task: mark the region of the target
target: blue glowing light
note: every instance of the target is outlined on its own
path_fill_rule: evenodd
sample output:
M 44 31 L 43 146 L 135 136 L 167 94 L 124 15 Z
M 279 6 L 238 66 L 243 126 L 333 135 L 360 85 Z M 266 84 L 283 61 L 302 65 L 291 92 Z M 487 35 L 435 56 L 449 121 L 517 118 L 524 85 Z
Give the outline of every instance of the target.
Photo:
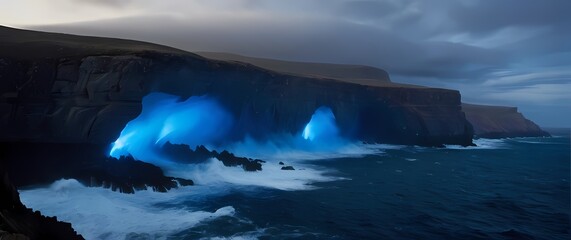
M 112 145 L 110 155 L 117 158 L 121 156 L 130 154 L 137 159 L 145 159 L 156 157 L 155 151 L 157 146 L 161 146 L 168 141 L 174 144 L 186 144 L 192 147 L 200 145 L 206 145 L 215 143 L 223 140 L 233 123 L 233 117 L 215 100 L 206 96 L 194 97 L 189 98 L 183 101 L 177 96 L 161 93 L 151 93 L 143 98 L 142 104 L 143 108 L 141 114 L 135 119 L 129 122 L 123 130 L 118 138 Z
M 302 133 L 302 137 L 306 140 L 313 141 L 326 141 L 338 137 L 339 131 L 336 124 L 335 117 L 331 109 L 327 107 L 321 107 L 316 110 L 312 116 L 310 121 L 305 127 Z
M 109 154 L 114 157 L 119 158 L 120 156 L 131 155 L 136 159 L 163 165 L 171 161 L 167 157 L 162 155 L 161 147 L 167 142 L 175 144 L 187 144 L 191 149 L 199 145 L 203 145 L 213 150 L 231 150 L 241 153 L 255 153 L 269 149 L 278 152 L 291 150 L 295 151 L 299 150 L 312 152 L 325 151 L 333 151 L 347 144 L 347 140 L 340 137 L 335 117 L 331 109 L 327 107 L 321 107 L 316 109 L 310 120 L 301 131 L 294 135 L 290 134 L 281 134 L 269 135 L 272 139 L 266 139 L 259 142 L 249 142 L 246 134 L 243 142 L 229 142 L 228 136 L 234 131 L 240 132 L 240 129 L 234 129 L 234 117 L 215 100 L 206 96 L 193 97 L 183 100 L 178 96 L 161 93 L 151 93 L 143 98 L 142 104 L 143 108 L 139 116 L 128 123 L 122 131 L 119 137 L 113 144 Z

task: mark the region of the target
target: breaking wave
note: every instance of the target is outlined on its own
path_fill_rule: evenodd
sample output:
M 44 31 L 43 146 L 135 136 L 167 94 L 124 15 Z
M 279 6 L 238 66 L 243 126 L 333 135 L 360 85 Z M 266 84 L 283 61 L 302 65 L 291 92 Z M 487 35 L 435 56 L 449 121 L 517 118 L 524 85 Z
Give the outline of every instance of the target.
M 88 239 L 163 239 L 170 235 L 187 229 L 201 222 L 224 216 L 232 216 L 236 213 L 232 206 L 223 206 L 211 212 L 207 211 L 177 207 L 165 208 L 165 204 L 170 204 L 189 198 L 189 193 L 201 190 L 195 187 L 191 191 L 186 187 L 172 190 L 167 194 L 150 191 L 139 191 L 134 194 L 125 194 L 102 188 L 86 187 L 73 179 L 55 181 L 50 187 L 44 188 L 20 191 L 21 200 L 29 207 L 37 210 L 41 210 L 42 214 L 50 216 L 57 216 L 58 220 L 72 223 L 74 229 Z

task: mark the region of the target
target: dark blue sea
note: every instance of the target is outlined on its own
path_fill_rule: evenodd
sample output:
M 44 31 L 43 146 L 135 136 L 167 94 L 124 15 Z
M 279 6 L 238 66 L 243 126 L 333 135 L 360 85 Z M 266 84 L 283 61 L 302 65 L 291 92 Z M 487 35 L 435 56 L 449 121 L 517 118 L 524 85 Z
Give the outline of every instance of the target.
M 491 140 L 479 139 L 477 147 L 428 148 L 411 146 L 381 146 L 377 152 L 358 155 L 347 154 L 314 160 L 288 162 L 287 154 L 280 160 L 295 167 L 295 171 L 271 170 L 282 165 L 269 161 L 264 167 L 265 175 L 222 170 L 213 164 L 187 170 L 199 185 L 165 193 L 141 192 L 127 196 L 106 189 L 86 188 L 71 180 L 62 180 L 47 188 L 22 191 L 23 202 L 61 220 L 70 221 L 77 230 L 89 239 L 366 239 L 571 239 L 570 143 L 569 130 L 554 132 L 553 138 L 522 138 Z

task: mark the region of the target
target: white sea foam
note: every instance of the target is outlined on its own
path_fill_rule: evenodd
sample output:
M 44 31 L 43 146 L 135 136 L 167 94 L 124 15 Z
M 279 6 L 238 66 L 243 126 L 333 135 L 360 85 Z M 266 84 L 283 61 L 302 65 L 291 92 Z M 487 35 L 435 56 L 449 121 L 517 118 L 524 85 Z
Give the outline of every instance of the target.
M 558 143 L 548 142 L 534 141 L 518 140 L 513 140 L 521 143 L 537 144 L 556 144 Z
M 262 171 L 246 172 L 240 167 L 225 167 L 221 161 L 213 158 L 202 164 L 179 164 L 171 162 L 161 166 L 168 175 L 195 180 L 196 186 L 173 189 L 166 193 L 159 193 L 151 191 L 138 191 L 134 194 L 125 194 L 112 191 L 108 189 L 86 187 L 72 179 L 55 181 L 50 187 L 21 191 L 22 201 L 28 206 L 49 216 L 57 216 L 59 220 L 70 222 L 77 231 L 88 239 L 119 239 L 143 237 L 153 239 L 163 239 L 170 235 L 190 228 L 200 222 L 223 216 L 235 215 L 233 206 L 222 206 L 217 210 L 211 212 L 185 208 L 189 204 L 181 204 L 182 201 L 194 201 L 199 206 L 210 197 L 226 194 L 234 189 L 248 187 L 260 187 L 284 190 L 307 190 L 315 188 L 311 183 L 338 180 L 343 178 L 332 176 L 331 170 L 312 164 L 313 160 L 344 157 L 355 157 L 371 154 L 380 154 L 385 149 L 394 147 L 389 145 L 348 144 L 334 151 L 323 149 L 313 152 L 309 149 L 274 152 L 267 148 L 259 148 L 260 152 L 251 152 L 243 151 L 247 157 L 258 157 L 265 160 Z M 295 170 L 282 170 L 282 166 L 293 166 Z M 234 237 L 247 239 L 255 235 L 241 235 Z M 241 149 L 238 144 L 235 149 Z M 286 164 L 280 165 L 280 160 Z
M 173 166 L 167 169 L 167 175 L 192 179 L 197 185 L 210 186 L 214 187 L 227 184 L 239 186 L 254 186 L 271 188 L 283 190 L 304 190 L 313 189 L 311 183 L 329 181 L 340 179 L 332 176 L 326 176 L 327 170 L 323 169 L 318 169 L 314 166 L 300 163 L 289 164 L 297 170 L 281 170 L 282 166 L 275 162 L 268 162 L 262 165 L 263 171 L 247 172 L 240 167 L 225 167 L 222 162 L 215 159 L 211 159 L 203 164 L 192 164 Z
M 134 194 L 125 194 L 112 191 L 108 189 L 85 187 L 74 179 L 56 181 L 50 187 L 30 190 L 20 191 L 22 202 L 35 210 L 40 210 L 44 215 L 55 216 L 60 220 L 72 223 L 74 228 L 87 239 L 124 239 L 129 237 L 144 236 L 151 239 L 164 239 L 169 235 L 189 228 L 200 222 L 223 216 L 233 216 L 235 211 L 232 206 L 224 206 L 212 212 L 187 209 L 180 206 L 176 201 L 186 200 L 189 195 L 197 194 L 196 190 L 200 191 L 200 188 L 181 188 L 173 190 L 166 194 L 149 191 L 139 191 Z M 157 207 L 157 204 L 177 204 L 176 208 Z
M 457 145 L 446 145 L 446 149 L 463 150 L 485 149 L 502 149 L 507 147 L 505 143 L 506 139 L 491 139 L 482 138 L 478 139 L 474 139 L 473 142 L 478 146 L 471 146 L 465 147 Z
M 338 180 L 342 178 L 331 176 L 331 170 L 315 165 L 313 161 L 349 157 L 360 157 L 372 154 L 382 154 L 384 149 L 396 147 L 388 145 L 374 145 L 355 143 L 342 145 L 335 149 L 330 149 L 320 146 L 316 149 L 311 147 L 296 149 L 285 147 L 278 148 L 272 143 L 258 143 L 252 141 L 235 144 L 229 147 L 230 151 L 239 156 L 262 159 L 266 162 L 262 164 L 262 171 L 246 172 L 240 167 L 227 167 L 221 162 L 216 159 L 211 159 L 205 163 L 197 164 L 173 164 L 161 166 L 169 176 L 193 179 L 197 185 L 214 186 L 225 184 L 240 186 L 253 186 L 271 188 L 283 190 L 307 190 L 315 188 L 312 183 Z M 291 166 L 296 170 L 281 170 L 285 166 Z
M 198 207 L 210 197 L 227 194 L 233 190 L 249 187 L 260 187 L 284 190 L 307 190 L 315 188 L 312 183 L 339 180 L 343 178 L 332 176 L 333 171 L 311 163 L 320 159 L 347 157 L 358 157 L 370 154 L 380 154 L 385 150 L 396 146 L 384 145 L 346 144 L 336 149 L 323 148 L 279 149 L 251 143 L 246 146 L 234 145 L 234 149 L 247 157 L 261 158 L 266 161 L 263 165 L 263 171 L 247 172 L 240 167 L 226 167 L 220 160 L 212 159 L 200 164 L 181 164 L 164 161 L 162 167 L 167 175 L 191 179 L 195 181 L 195 186 L 173 189 L 166 193 L 159 193 L 151 191 L 138 191 L 134 194 L 125 194 L 112 191 L 108 189 L 85 187 L 75 180 L 58 180 L 48 187 L 21 191 L 22 201 L 28 206 L 50 216 L 57 216 L 59 220 L 70 222 L 76 230 L 88 239 L 119 239 L 143 237 L 153 239 L 163 239 L 170 235 L 190 228 L 200 222 L 222 216 L 231 216 L 235 213 L 233 206 L 221 206 L 218 210 L 206 211 L 184 208 L 189 204 L 181 204 L 182 201 L 194 201 Z M 295 170 L 282 170 L 282 166 L 292 166 Z M 234 237 L 247 239 L 253 236 L 243 235 Z M 249 151 L 256 148 L 259 151 Z M 278 163 L 284 161 L 284 165 Z
M 226 146 L 225 149 L 239 156 L 243 156 L 247 157 L 273 161 L 280 161 L 284 160 L 299 161 L 342 158 L 349 157 L 361 157 L 366 155 L 379 154 L 383 153 L 383 150 L 403 147 L 402 146 L 381 144 L 374 144 L 352 143 L 347 141 L 343 141 L 321 144 L 316 144 L 302 140 L 297 139 L 293 137 L 282 137 L 280 142 L 272 141 L 258 142 L 248 138 L 243 141 Z
M 241 187 L 246 186 L 253 186 L 286 190 L 307 190 L 315 188 L 312 183 L 339 180 L 340 178 L 331 176 L 331 170 L 313 164 L 319 160 L 352 157 L 361 157 L 372 154 L 382 154 L 384 149 L 391 149 L 403 147 L 399 146 L 377 144 L 347 143 L 331 148 L 325 145 L 315 145 L 309 144 L 305 145 L 304 140 L 296 145 L 291 139 L 283 138 L 287 140 L 280 143 L 268 142 L 261 143 L 251 140 L 235 143 L 217 150 L 228 150 L 238 156 L 260 159 L 265 161 L 262 165 L 262 171 L 250 172 L 245 171 L 240 167 L 227 167 L 220 161 L 214 158 L 199 164 L 183 164 L 171 162 L 162 162 L 159 166 L 165 171 L 166 175 L 183 178 L 192 179 L 197 185 L 208 186 L 212 189 L 222 186 L 232 187 L 232 185 Z M 281 170 L 285 166 L 291 166 L 296 170 Z
M 521 143 L 536 144 L 545 144 L 554 145 L 567 144 L 569 143 L 553 141 L 552 138 L 558 138 L 556 137 L 545 138 L 543 137 L 526 137 L 522 138 L 512 138 L 508 140 L 517 142 Z
M 250 240 L 259 239 L 264 233 L 265 229 L 259 229 L 261 230 L 247 232 L 241 233 L 236 234 L 229 237 L 208 237 L 200 238 L 200 240 Z

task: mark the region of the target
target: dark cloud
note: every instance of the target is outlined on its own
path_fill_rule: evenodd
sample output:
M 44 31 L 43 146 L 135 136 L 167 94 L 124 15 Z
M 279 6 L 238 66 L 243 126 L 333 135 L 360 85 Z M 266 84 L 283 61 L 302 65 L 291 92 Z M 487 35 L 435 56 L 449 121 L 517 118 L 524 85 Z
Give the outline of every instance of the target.
M 230 21 L 184 21 L 160 17 L 153 18 L 135 18 L 103 21 L 89 24 L 43 27 L 50 30 L 85 33 L 139 39 L 144 39 L 192 51 L 223 51 L 261 57 L 303 61 L 345 63 L 371 65 L 387 69 L 393 74 L 447 78 L 457 78 L 465 75 L 465 72 L 502 64 L 503 55 L 498 52 L 457 43 L 410 41 L 384 30 L 378 29 L 371 26 L 332 20 L 315 21 L 276 19 L 269 18 L 259 19 L 234 19 Z
M 366 20 L 371 19 L 377 20 L 393 14 L 399 10 L 397 4 L 387 1 L 361 0 L 357 1 L 353 1 L 345 2 L 339 6 L 338 12 L 342 15 L 348 16 L 353 18 L 364 19 Z
M 450 11 L 451 20 L 456 24 L 456 30 L 461 31 L 467 31 L 475 34 L 492 32 L 502 28 L 511 27 L 563 27 L 562 23 L 571 24 L 571 15 L 568 13 L 571 8 L 571 1 L 565 0 L 549 0 L 545 1 L 527 0 L 497 0 L 495 1 L 474 1 L 469 4 L 454 4 Z

